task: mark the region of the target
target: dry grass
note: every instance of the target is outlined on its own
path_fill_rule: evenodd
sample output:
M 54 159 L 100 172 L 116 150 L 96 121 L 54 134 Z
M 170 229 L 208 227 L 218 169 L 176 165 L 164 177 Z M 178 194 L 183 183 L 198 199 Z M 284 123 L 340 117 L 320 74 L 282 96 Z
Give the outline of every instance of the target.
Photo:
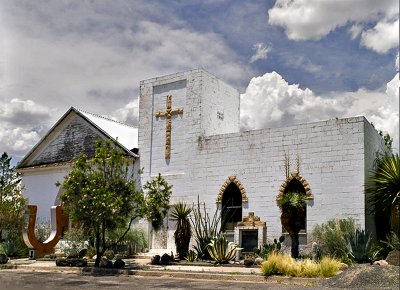
M 265 262 L 262 263 L 261 268 L 262 272 L 265 276 L 276 275 L 280 275 L 298 277 L 330 277 L 336 275 L 339 270 L 340 262 L 332 258 L 327 257 L 323 258 L 320 262 L 315 262 L 309 259 L 301 260 L 297 261 L 289 256 L 284 254 L 276 253 L 272 253 Z

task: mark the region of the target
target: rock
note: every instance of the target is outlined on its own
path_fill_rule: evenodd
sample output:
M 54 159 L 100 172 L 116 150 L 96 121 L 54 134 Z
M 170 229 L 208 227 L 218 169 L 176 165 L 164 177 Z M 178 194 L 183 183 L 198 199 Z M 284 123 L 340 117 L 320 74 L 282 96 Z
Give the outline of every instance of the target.
M 82 258 L 86 256 L 88 249 L 84 248 L 85 249 L 81 249 L 78 254 L 78 258 Z
M 63 258 L 60 258 L 56 260 L 56 266 L 64 267 L 69 266 L 70 266 L 70 264 L 68 260 Z
M 385 260 L 380 260 L 376 261 L 372 264 L 375 265 L 384 266 L 388 265 L 388 262 Z
M 391 265 L 400 266 L 400 251 L 396 250 L 390 251 L 386 259 L 386 262 Z
M 75 258 L 70 258 L 72 259 L 67 259 L 69 262 L 70 266 L 75 267 L 86 267 L 87 265 L 87 261 L 85 259 Z
M 151 258 L 151 263 L 152 265 L 156 265 L 160 264 L 160 256 L 158 255 L 156 255 Z
M 165 265 L 170 263 L 172 261 L 172 257 L 166 253 L 162 255 L 160 260 L 161 264 Z
M 250 267 L 254 265 L 254 260 L 252 259 L 245 259 L 244 262 L 245 267 Z
M 339 270 L 342 271 L 343 271 L 349 268 L 349 266 L 348 265 L 344 263 L 340 263 Z
M 121 269 L 125 267 L 125 263 L 122 259 L 118 258 L 120 259 L 116 259 L 113 266 L 114 268 Z
M 1 255 L 0 253 L 0 264 L 5 264 L 7 263 L 9 259 L 6 254 L 2 253 Z
M 104 268 L 112 268 L 113 266 L 113 264 L 111 260 L 110 260 L 106 257 L 102 257 L 99 264 L 99 267 Z
M 264 259 L 260 258 L 262 257 L 258 257 L 254 260 L 254 264 L 257 265 L 261 265 L 262 263 L 263 261 L 264 263 Z

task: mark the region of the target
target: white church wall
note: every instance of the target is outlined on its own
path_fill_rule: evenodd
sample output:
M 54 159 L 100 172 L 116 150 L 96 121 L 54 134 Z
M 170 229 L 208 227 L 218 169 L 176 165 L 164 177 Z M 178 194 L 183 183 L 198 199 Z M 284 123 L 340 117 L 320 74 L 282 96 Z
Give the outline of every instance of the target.
M 56 200 L 59 189 L 55 184 L 58 182 L 63 182 L 65 176 L 69 171 L 69 166 L 58 166 L 60 167 L 24 169 L 23 174 L 22 182 L 24 186 L 24 195 L 28 200 L 28 204 L 37 205 L 37 222 L 46 221 L 50 221 L 50 207 L 56 205 Z

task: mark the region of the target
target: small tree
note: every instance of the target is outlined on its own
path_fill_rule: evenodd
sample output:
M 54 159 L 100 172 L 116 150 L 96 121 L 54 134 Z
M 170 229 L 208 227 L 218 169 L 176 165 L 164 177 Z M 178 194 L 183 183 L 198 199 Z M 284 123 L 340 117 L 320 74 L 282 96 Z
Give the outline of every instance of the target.
M 4 240 L 3 234 L 5 230 L 8 235 L 7 240 L 14 239 L 21 239 L 22 235 L 21 232 L 24 219 L 25 208 L 27 203 L 25 198 L 22 197 L 21 175 L 16 171 L 15 167 L 11 167 L 11 158 L 4 152 L 0 159 L 0 242 Z
M 307 200 L 304 192 L 290 191 L 284 193 L 277 201 L 279 207 L 281 211 L 281 221 L 282 225 L 288 233 L 291 238 L 291 254 L 293 258 L 298 258 L 299 254 L 299 233 L 302 227 L 302 223 L 305 212 L 305 208 L 307 204 Z
M 189 216 L 192 210 L 192 209 L 182 202 L 180 202 L 175 205 L 171 214 L 172 219 L 177 222 L 177 227 L 174 236 L 176 248 L 180 259 L 184 259 L 187 254 L 189 250 L 189 246 L 192 233 L 190 219 L 189 221 Z
M 131 162 L 128 157 L 124 156 L 123 151 L 110 141 L 99 141 L 96 145 L 95 156 L 90 160 L 83 154 L 74 161 L 71 172 L 66 176 L 63 183 L 57 185 L 62 186 L 65 190 L 61 197 L 68 213 L 73 222 L 81 225 L 93 238 L 96 250 L 95 266 L 99 266 L 100 260 L 107 249 L 113 248 L 124 239 L 134 219 L 144 217 L 153 221 L 164 218 L 163 213 L 167 211 L 170 192 L 160 191 L 145 197 L 143 191 L 136 189 L 136 183 L 130 166 Z M 117 241 L 107 241 L 108 232 L 125 225 L 126 229 Z

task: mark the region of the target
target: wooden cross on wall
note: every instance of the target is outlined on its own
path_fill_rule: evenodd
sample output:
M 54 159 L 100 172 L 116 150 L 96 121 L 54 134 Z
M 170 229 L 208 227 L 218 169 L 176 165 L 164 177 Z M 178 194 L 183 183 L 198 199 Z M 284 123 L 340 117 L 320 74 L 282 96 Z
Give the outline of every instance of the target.
M 173 96 L 169 95 L 166 100 L 166 110 L 164 111 L 159 111 L 155 113 L 156 118 L 162 117 L 165 116 L 166 118 L 166 131 L 165 152 L 165 159 L 170 159 L 171 147 L 171 137 L 172 119 L 172 115 L 183 114 L 183 108 L 178 108 L 172 109 L 172 97 Z

